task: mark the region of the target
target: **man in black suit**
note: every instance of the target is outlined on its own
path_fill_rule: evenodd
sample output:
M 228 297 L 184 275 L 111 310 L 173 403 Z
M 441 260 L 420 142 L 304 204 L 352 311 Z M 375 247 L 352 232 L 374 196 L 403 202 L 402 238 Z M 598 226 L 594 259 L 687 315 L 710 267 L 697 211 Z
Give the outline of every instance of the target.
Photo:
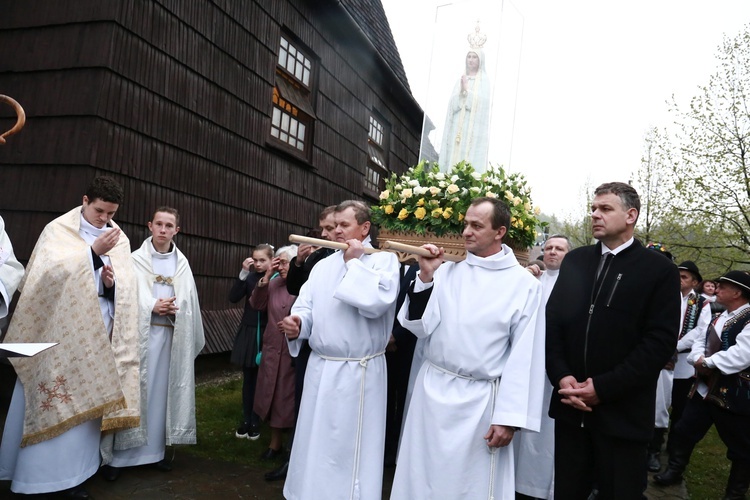
M 645 498 L 647 445 L 653 433 L 656 383 L 659 373 L 675 350 L 680 313 L 679 274 L 673 263 L 646 249 L 632 236 L 640 208 L 638 193 L 625 183 L 608 183 L 597 187 L 591 209 L 593 235 L 600 243 L 571 251 L 562 263 L 558 280 L 548 302 L 546 313 L 547 374 L 556 390 L 551 399 L 550 416 L 555 419 L 555 497 L 568 500 L 585 499 L 594 488 L 599 490 L 598 500 L 614 498 Z

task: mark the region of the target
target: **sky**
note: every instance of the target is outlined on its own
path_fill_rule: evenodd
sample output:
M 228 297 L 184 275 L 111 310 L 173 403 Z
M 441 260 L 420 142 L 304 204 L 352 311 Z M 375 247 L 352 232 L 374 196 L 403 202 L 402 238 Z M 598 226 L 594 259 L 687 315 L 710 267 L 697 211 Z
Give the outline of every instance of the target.
M 499 56 L 494 103 L 501 103 L 501 118 L 496 118 L 493 109 L 492 137 L 495 149 L 490 149 L 490 160 L 505 166 L 508 170 L 525 174 L 532 187 L 533 201 L 547 214 L 562 218 L 584 213 L 585 186 L 593 187 L 605 181 L 629 181 L 640 165 L 646 132 L 653 127 L 673 127 L 674 117 L 668 110 L 667 102 L 673 97 L 684 108 L 717 68 L 716 54 L 725 34 L 732 38 L 750 24 L 750 0 L 633 0 L 626 2 L 594 0 L 492 0 L 493 5 L 501 4 L 502 14 L 494 24 L 489 14 L 482 18 L 483 29 L 505 48 L 505 55 Z M 448 36 L 444 23 L 446 9 L 456 12 L 476 7 L 477 0 L 382 0 L 414 95 L 424 110 L 437 110 L 435 88 L 447 85 L 440 69 L 448 66 L 455 73 L 456 63 L 441 50 L 434 54 L 433 45 Z M 454 14 L 463 44 L 474 23 Z M 448 77 L 450 87 L 455 79 Z

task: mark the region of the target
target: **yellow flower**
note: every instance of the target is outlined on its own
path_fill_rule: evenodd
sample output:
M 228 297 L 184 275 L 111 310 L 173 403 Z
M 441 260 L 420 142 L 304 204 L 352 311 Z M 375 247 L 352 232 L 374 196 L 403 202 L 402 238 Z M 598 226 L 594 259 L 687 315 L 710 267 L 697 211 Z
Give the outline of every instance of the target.
M 534 208 L 534 215 L 539 216 L 541 212 L 541 210 L 539 206 L 538 206 Z
M 416 218 L 420 220 L 424 218 L 427 212 L 425 208 L 424 207 L 420 207 L 415 210 L 414 215 Z
M 386 199 L 390 196 L 390 192 L 389 190 L 385 190 L 381 192 L 379 198 L 382 200 Z
M 446 191 L 449 194 L 454 194 L 458 192 L 460 188 L 455 184 L 451 184 L 447 186 Z
M 452 215 L 453 211 L 453 208 L 449 207 L 443 211 L 443 214 L 442 214 L 445 219 L 449 219 Z
M 391 205 L 386 205 L 384 208 L 385 215 L 386 214 L 392 214 L 394 211 L 394 207 Z
M 514 198 L 514 196 L 511 191 L 506 191 L 505 194 L 506 199 L 510 201 L 512 201 Z
M 458 217 L 458 221 L 460 222 L 464 220 L 464 216 L 465 217 L 463 213 L 459 213 Z
M 525 202 L 527 203 L 524 203 L 524 208 L 527 212 L 531 210 L 531 204 L 529 202 Z
M 494 193 L 490 191 L 487 191 L 485 194 L 486 197 L 493 198 L 497 198 L 497 195 Z
M 417 202 L 417 206 L 424 206 L 425 200 L 424 202 L 424 198 L 420 198 Z
M 402 208 L 398 215 L 398 219 L 400 220 L 404 220 L 405 219 L 409 216 L 409 212 L 404 208 Z
M 432 210 L 431 214 L 433 218 L 439 218 L 443 213 L 443 212 L 442 208 L 439 207 Z
M 513 205 L 516 206 L 520 204 L 522 200 L 518 197 L 514 197 L 516 198 L 513 198 Z

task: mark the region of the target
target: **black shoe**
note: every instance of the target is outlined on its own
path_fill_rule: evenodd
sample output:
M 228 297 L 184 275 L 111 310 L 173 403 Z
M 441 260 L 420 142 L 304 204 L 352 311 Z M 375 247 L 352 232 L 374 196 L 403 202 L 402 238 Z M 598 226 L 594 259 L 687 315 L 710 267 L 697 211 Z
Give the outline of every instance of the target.
M 280 450 L 274 450 L 269 448 L 261 454 L 260 459 L 263 460 L 273 460 L 277 458 L 283 452 L 279 449 Z
M 274 470 L 265 474 L 264 477 L 265 480 L 270 482 L 271 481 L 284 480 L 287 476 L 288 469 L 289 465 L 289 460 L 286 460 L 281 466 Z
M 154 466 L 156 469 L 162 472 L 168 472 L 172 470 L 171 462 L 166 459 L 164 459 L 160 461 L 155 463 Z
M 650 472 L 659 472 L 661 468 L 660 453 L 649 453 L 648 458 L 647 467 Z
M 91 500 L 93 497 L 90 496 L 86 489 L 79 485 L 63 492 L 61 496 L 62 498 L 71 499 L 86 499 Z
M 682 472 L 669 468 L 667 470 L 660 474 L 656 474 L 654 477 L 654 481 L 657 485 L 662 486 L 669 486 L 681 483 L 683 479 Z
M 256 440 L 260 438 L 260 430 L 259 426 L 255 425 L 256 426 L 251 426 L 249 430 L 247 435 L 247 439 L 255 441 Z
M 235 433 L 235 437 L 242 439 L 244 439 L 248 438 L 248 434 L 251 426 L 247 423 L 243 423 L 240 427 L 238 427 Z
M 113 481 L 117 480 L 120 476 L 121 472 L 120 468 L 107 465 L 103 465 L 100 469 L 101 474 L 103 478 L 107 481 Z

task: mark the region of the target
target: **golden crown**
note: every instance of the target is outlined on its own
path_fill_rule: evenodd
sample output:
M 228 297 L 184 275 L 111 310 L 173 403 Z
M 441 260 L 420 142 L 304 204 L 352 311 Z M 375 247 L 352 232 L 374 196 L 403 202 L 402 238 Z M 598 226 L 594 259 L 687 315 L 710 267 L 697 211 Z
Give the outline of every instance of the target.
M 480 21 L 478 20 L 473 32 L 469 33 L 467 37 L 469 44 L 472 49 L 481 49 L 487 40 L 487 35 L 481 33 L 480 28 Z

